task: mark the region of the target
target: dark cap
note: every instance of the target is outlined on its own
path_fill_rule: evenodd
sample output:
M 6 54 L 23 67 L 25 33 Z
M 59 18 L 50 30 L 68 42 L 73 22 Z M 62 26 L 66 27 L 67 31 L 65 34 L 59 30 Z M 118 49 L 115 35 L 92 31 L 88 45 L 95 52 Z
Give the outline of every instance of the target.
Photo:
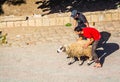
M 77 14 L 78 11 L 77 10 L 73 10 L 71 13 L 71 17 L 73 17 L 74 18 Z

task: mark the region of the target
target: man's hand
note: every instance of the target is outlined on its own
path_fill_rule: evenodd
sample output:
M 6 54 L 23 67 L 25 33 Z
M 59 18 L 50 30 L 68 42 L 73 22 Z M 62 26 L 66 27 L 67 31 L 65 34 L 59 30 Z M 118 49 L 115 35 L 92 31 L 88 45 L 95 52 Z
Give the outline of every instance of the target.
M 86 49 L 89 45 L 86 44 L 82 47 Z
M 86 40 L 88 40 L 88 44 L 87 42 L 83 47 L 83 48 L 87 48 L 89 45 L 93 43 L 94 39 L 92 38 Z
M 76 40 L 79 41 L 83 40 L 82 39 L 82 37 L 80 37 Z

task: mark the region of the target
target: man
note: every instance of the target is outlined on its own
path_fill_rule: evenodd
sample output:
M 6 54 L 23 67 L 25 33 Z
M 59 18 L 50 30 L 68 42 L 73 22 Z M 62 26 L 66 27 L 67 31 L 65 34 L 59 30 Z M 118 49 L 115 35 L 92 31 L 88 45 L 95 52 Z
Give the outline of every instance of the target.
M 83 28 L 83 29 L 78 26 L 74 29 L 74 30 L 76 34 L 81 35 L 87 38 L 88 40 L 89 38 L 89 42 L 84 45 L 83 48 L 87 48 L 88 46 L 92 44 L 92 52 L 91 52 L 93 56 L 95 63 L 95 67 L 99 68 L 100 66 L 101 68 L 101 65 L 97 55 L 95 51 L 97 47 L 99 41 L 101 37 L 100 33 L 94 28 L 88 27 Z
M 74 20 L 74 22 L 73 22 L 75 27 L 78 26 L 81 28 L 88 27 L 89 25 L 89 24 L 86 18 L 82 13 L 77 11 L 78 10 L 74 10 L 71 12 L 71 16 Z

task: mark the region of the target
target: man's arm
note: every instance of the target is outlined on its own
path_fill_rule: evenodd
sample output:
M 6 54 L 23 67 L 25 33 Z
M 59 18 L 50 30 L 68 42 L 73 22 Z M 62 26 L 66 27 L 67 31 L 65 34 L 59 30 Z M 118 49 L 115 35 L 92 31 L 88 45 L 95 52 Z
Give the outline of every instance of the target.
M 88 27 L 89 27 L 89 23 L 87 22 L 83 24 L 87 25 L 85 26 Z
M 77 22 L 74 18 L 73 23 L 73 27 L 76 27 L 78 23 Z
M 81 18 L 83 22 L 86 26 L 87 27 L 89 27 L 89 24 L 85 16 L 85 14 L 84 16 L 82 13 Z
M 82 47 L 86 48 L 91 44 L 93 43 L 94 39 L 92 38 L 86 40 L 89 40 L 88 43 L 87 43 Z
M 77 40 L 77 41 L 81 41 L 82 39 L 81 35 Z

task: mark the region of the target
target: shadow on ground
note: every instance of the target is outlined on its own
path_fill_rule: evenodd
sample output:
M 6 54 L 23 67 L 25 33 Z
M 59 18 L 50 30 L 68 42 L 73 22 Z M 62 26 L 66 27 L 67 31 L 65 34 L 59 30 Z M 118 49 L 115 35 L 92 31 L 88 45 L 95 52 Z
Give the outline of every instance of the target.
M 101 32 L 102 37 L 98 46 L 98 48 L 101 47 L 104 49 L 102 50 L 96 50 L 97 53 L 100 59 L 102 66 L 104 64 L 105 60 L 105 58 L 113 53 L 117 50 L 119 49 L 119 45 L 116 43 L 107 43 L 107 42 L 109 39 L 111 35 L 109 32 L 108 32 L 102 31 L 104 32 Z
M 82 12 L 86 12 L 97 11 L 102 11 L 111 9 L 115 9 L 118 8 L 118 7 L 120 3 L 120 1 L 118 0 L 44 0 L 40 1 L 36 1 L 36 4 L 38 4 L 38 9 L 42 9 L 44 11 L 42 12 L 50 11 L 43 15 L 45 15 L 55 13 L 64 12 L 68 12 L 74 9 L 76 9 Z
M 107 43 L 103 45 L 103 49 L 105 50 L 97 50 L 97 53 L 100 59 L 102 66 L 104 64 L 105 58 L 113 53 L 117 50 L 119 49 L 119 45 L 116 43 Z
M 7 4 L 10 6 L 11 5 L 20 5 L 27 2 L 25 1 L 27 0 L 0 0 L 0 15 L 3 14 L 4 14 L 4 10 L 2 9 L 2 5 L 6 3 Z
M 120 0 L 31 0 L 32 2 L 38 6 L 34 8 L 39 10 L 38 11 L 40 10 L 38 9 L 42 10 L 43 14 L 43 16 L 46 15 L 50 14 L 64 12 L 62 13 L 67 12 L 69 12 L 75 9 L 80 11 L 81 12 L 88 12 L 101 11 L 113 9 L 116 9 L 120 7 Z M 18 5 L 16 6 L 23 4 L 29 4 L 29 5 L 31 4 L 26 2 L 29 1 L 31 1 L 29 0 L 0 0 L 0 14 L 4 14 L 4 11 L 2 7 L 4 3 L 5 4 L 6 4 L 10 6 L 11 5 L 16 5 L 14 6 Z

